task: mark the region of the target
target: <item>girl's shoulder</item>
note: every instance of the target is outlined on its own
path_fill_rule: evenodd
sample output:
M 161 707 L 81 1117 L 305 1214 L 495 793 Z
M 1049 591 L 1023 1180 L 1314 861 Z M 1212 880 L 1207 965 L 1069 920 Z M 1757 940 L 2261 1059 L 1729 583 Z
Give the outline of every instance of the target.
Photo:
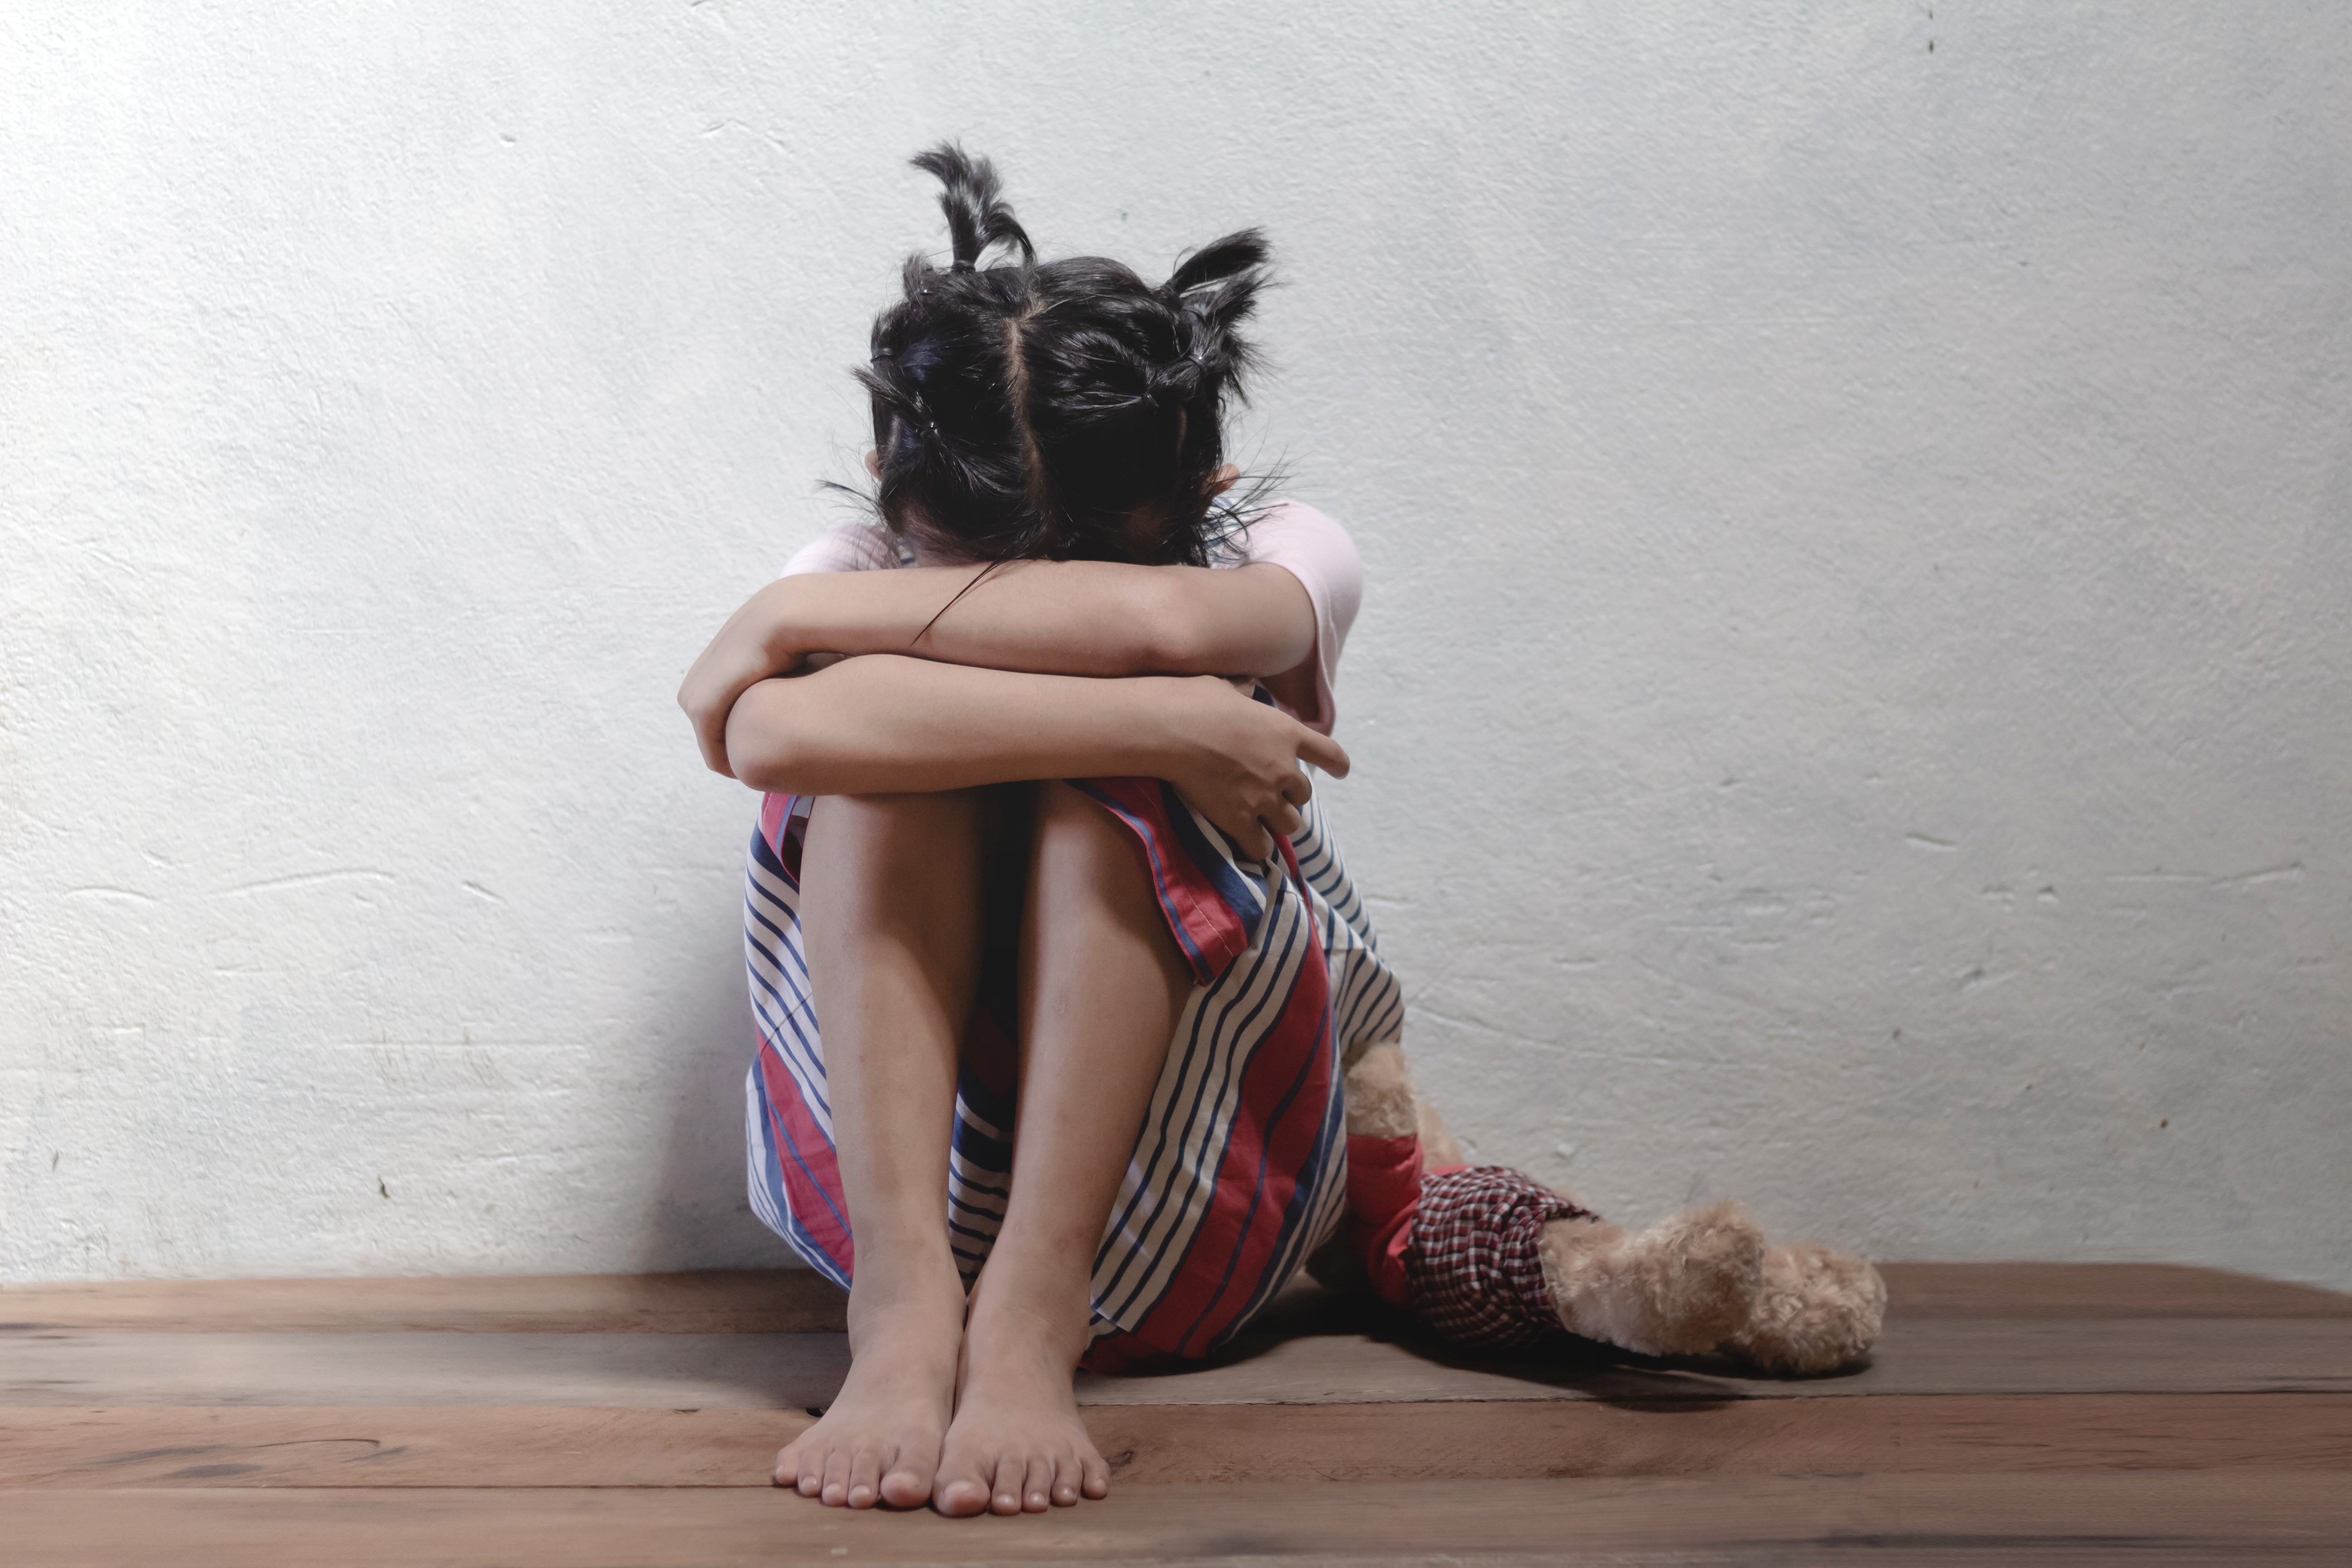
M 1232 564 L 1274 563 L 1291 571 L 1307 586 L 1319 611 L 1343 626 L 1353 620 L 1361 598 L 1363 576 L 1360 556 L 1346 529 L 1330 516 L 1303 502 L 1282 498 L 1247 522 L 1232 539 Z
M 876 521 L 856 518 L 828 530 L 798 550 L 786 563 L 780 575 L 888 569 L 911 564 L 911 559 L 899 542 Z
M 1353 555 L 1355 547 L 1345 528 L 1328 514 L 1296 499 L 1277 498 L 1235 526 L 1226 539 L 1229 564 L 1241 564 L 1263 559 L 1265 551 L 1289 548 L 1320 548 Z

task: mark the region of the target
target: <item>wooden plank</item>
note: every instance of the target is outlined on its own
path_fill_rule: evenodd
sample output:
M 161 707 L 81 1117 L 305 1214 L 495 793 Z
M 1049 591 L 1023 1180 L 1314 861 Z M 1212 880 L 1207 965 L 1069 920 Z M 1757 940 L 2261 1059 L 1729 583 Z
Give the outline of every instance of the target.
M 2054 1320 L 1928 1320 L 1890 1324 L 1868 1367 L 1849 1374 L 1816 1380 L 1739 1381 L 1750 1396 L 1986 1393 L 2090 1393 L 2352 1392 L 2352 1319 Z
M 0 1489 L 199 1487 L 765 1487 L 778 1449 L 814 1421 L 798 1410 L 430 1405 L 400 1407 L 158 1407 L 98 1410 L 0 1410 Z
M 767 1332 L 839 1331 L 843 1327 L 844 1294 L 810 1270 L 795 1268 L 637 1275 L 461 1278 L 161 1281 L 0 1285 L 0 1332 L 62 1329 L 186 1331 Z M 1886 1263 L 1890 1316 L 1905 1318 L 2352 1317 L 2352 1295 L 2217 1270 L 2163 1264 Z M 1286 1334 L 1354 1331 L 1365 1314 L 1304 1279 L 1282 1294 L 1265 1321 Z
M 1677 1562 L 1752 1561 L 1822 1553 L 2005 1563 L 2168 1554 L 2174 1561 L 2257 1552 L 2318 1563 L 2352 1548 L 2352 1490 L 2335 1476 L 2120 1471 L 2109 1474 L 1619 1479 L 1118 1488 L 1107 1501 L 1006 1520 L 831 1510 L 775 1489 L 301 1490 L 113 1491 L 95 1509 L 88 1493 L 26 1490 L 0 1498 L 13 1564 L 172 1563 L 180 1568 L 298 1560 L 355 1565 L 499 1563 L 514 1568 L 568 1568 L 581 1563 L 649 1567 L 855 1560 L 916 1562 L 1199 1561 L 1308 1556 L 1324 1562 L 1519 1554 L 1680 1553 Z
M 845 1293 L 811 1270 L 795 1268 L 641 1275 L 123 1282 L 0 1286 L 0 1332 L 66 1329 L 168 1331 L 396 1331 L 711 1333 L 842 1331 Z
M 1739 1474 L 1774 1475 L 2134 1469 L 2352 1472 L 2352 1395 L 1895 1396 L 1865 1401 L 1790 1400 L 1633 1406 L 1588 1402 L 1090 1407 L 1087 1423 L 1121 1484 L 1297 1483 Z M 384 1406 L 366 1408 L 231 1407 L 0 1411 L 0 1488 L 310 1487 L 759 1487 L 766 1484 L 774 1453 L 812 1420 L 798 1411 Z
M 2201 1393 L 2352 1393 L 2352 1320 L 1928 1320 L 1891 1323 L 1871 1365 L 1845 1375 L 1809 1380 L 1760 1379 L 1706 1363 L 1665 1364 L 1587 1352 L 1507 1361 L 1473 1359 L 1437 1346 L 1339 1334 L 1247 1342 L 1218 1363 L 1156 1374 L 1079 1379 L 1080 1401 L 1097 1405 L 1230 1405 L 1595 1399 L 1623 1402 L 1853 1397 L 1903 1394 Z M 0 1336 L 0 1404 L 52 1408 L 165 1405 L 395 1405 L 429 1404 L 578 1406 L 796 1408 L 829 1404 L 847 1366 L 845 1338 L 831 1334 L 154 1334 L 58 1331 Z
M 150 1405 L 452 1405 L 795 1409 L 830 1403 L 849 1365 L 846 1337 L 841 1334 L 359 1333 L 163 1334 L 60 1331 L 0 1337 L 0 1405 L 48 1407 Z
M 1130 1483 L 1423 1481 L 1546 1478 L 2158 1469 L 2275 1472 L 2352 1472 L 2352 1395 L 1893 1396 L 1866 1400 L 1780 1400 L 1638 1406 L 1587 1402 L 1405 1405 L 1092 1407 L 1088 1427 L 1119 1478 Z
M 2314 1287 L 2210 1269 L 2168 1264 L 1921 1263 L 1880 1264 L 1888 1289 L 1890 1318 L 2172 1318 L 2352 1317 L 2352 1296 Z

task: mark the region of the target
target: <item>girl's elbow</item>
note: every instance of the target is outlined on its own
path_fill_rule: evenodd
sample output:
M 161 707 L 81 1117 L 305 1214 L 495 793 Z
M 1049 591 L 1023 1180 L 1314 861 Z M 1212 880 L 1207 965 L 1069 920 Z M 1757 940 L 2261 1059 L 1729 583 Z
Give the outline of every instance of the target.
M 730 772 L 739 782 L 761 793 L 803 794 L 794 786 L 803 767 L 789 747 L 778 744 L 774 738 L 763 736 L 748 742 L 736 740 L 731 734 L 728 752 Z
M 777 703 L 761 689 L 775 683 L 763 682 L 743 694 L 730 714 L 726 733 L 727 761 L 735 778 L 751 788 L 771 793 L 806 793 L 802 787 L 814 762 L 811 747 L 787 710 L 789 704 Z
M 797 795 L 814 793 L 799 785 L 800 772 L 789 757 L 779 757 L 756 749 L 751 754 L 730 750 L 730 765 L 734 777 L 747 787 L 764 794 Z
M 1144 603 L 1135 607 L 1129 623 L 1137 631 L 1139 646 L 1134 651 L 1134 664 L 1139 672 L 1178 674 L 1212 673 L 1217 650 L 1214 620 L 1204 605 L 1171 574 L 1150 585 Z
M 1280 566 L 1258 564 L 1232 572 L 1194 569 L 1162 569 L 1147 591 L 1149 597 L 1130 616 L 1149 643 L 1144 669 L 1169 674 L 1273 674 L 1286 669 L 1312 653 L 1315 625 L 1311 604 L 1295 578 Z

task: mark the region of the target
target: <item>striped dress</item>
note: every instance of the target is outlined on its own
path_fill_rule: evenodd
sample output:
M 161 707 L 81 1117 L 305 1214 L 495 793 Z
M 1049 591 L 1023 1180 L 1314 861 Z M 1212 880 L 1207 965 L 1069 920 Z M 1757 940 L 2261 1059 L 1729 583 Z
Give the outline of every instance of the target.
M 1163 1356 L 1202 1357 L 1234 1336 L 1339 1226 L 1348 1206 L 1341 1062 L 1401 1033 L 1403 1003 L 1317 802 L 1305 807 L 1303 827 L 1267 860 L 1252 860 L 1161 780 L 1080 780 L 1077 786 L 1134 834 L 1145 851 L 1162 911 L 1195 976 L 1093 1264 L 1093 1340 L 1083 1364 L 1102 1372 Z M 799 913 L 799 863 L 809 820 L 807 798 L 768 795 L 749 849 L 744 934 L 758 1047 L 746 1081 L 751 1205 L 814 1268 L 845 1288 L 855 1265 L 832 1134 L 817 1005 L 811 994 Z M 982 994 L 961 1048 L 947 1205 L 950 1239 L 968 1285 L 988 1255 L 1009 1195 L 1017 1054 L 1011 1028 L 1011 963 L 993 954 L 983 965 Z

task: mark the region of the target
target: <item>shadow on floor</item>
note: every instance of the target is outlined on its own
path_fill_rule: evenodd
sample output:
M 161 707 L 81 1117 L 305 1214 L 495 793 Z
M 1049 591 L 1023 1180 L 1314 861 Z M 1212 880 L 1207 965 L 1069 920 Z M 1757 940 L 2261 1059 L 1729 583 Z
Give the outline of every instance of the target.
M 1522 1351 L 1484 1352 L 1447 1342 L 1433 1334 L 1403 1311 L 1360 1292 L 1339 1290 L 1304 1279 L 1285 1289 L 1242 1335 L 1203 1363 L 1173 1362 L 1134 1369 L 1129 1377 L 1181 1378 L 1265 1359 L 1298 1340 L 1323 1337 L 1359 1337 L 1402 1352 L 1427 1366 L 1503 1378 L 1528 1384 L 1570 1391 L 1603 1403 L 1631 1407 L 1702 1410 L 1751 1396 L 1746 1385 L 1759 1382 L 1822 1382 L 1851 1376 L 1869 1368 L 1868 1358 L 1825 1379 L 1769 1377 L 1723 1356 L 1651 1357 L 1562 1333 Z

